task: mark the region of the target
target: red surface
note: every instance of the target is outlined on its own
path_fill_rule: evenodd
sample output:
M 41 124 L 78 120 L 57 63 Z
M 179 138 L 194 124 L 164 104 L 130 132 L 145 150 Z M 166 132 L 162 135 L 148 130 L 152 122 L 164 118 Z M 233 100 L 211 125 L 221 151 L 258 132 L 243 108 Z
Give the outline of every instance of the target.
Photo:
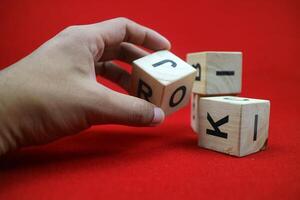
M 48 145 L 23 150 L 14 154 L 0 162 L 0 199 L 176 199 L 300 199 L 300 156 L 299 99 L 300 69 L 299 58 L 300 46 L 299 1 L 246 1 L 192 1 L 186 0 L 181 2 L 156 0 L 150 1 L 99 1 L 54 0 L 48 1 L 0 0 L 0 67 L 8 66 L 29 53 L 66 26 L 76 24 L 91 23 L 118 16 L 125 16 L 157 30 L 169 38 L 173 46 L 172 51 L 183 58 L 187 52 L 211 50 L 244 51 L 243 84 L 243 96 L 271 100 L 271 116 L 269 146 L 267 150 L 244 158 L 236 158 L 196 147 L 196 137 L 189 125 L 189 106 L 167 118 L 162 126 L 155 128 L 136 128 L 120 126 L 98 126 L 71 138 L 67 138 Z

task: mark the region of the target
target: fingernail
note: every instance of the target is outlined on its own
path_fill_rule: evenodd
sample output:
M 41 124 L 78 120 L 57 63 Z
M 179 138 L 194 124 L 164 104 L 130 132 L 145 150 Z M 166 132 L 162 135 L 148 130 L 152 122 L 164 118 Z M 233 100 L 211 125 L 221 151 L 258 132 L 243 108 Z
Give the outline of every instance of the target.
M 160 124 L 164 121 L 165 116 L 164 112 L 161 108 L 155 107 L 154 110 L 154 116 L 150 125 L 151 126 L 156 126 Z

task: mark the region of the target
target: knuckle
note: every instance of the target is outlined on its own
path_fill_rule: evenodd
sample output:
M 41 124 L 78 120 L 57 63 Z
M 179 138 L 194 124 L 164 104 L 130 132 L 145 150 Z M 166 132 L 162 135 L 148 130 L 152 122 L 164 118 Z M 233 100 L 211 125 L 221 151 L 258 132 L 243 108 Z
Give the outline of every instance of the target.
M 77 29 L 80 27 L 77 25 L 73 25 L 66 27 L 65 30 L 68 31 L 72 31 Z
M 64 29 L 60 34 L 61 37 L 76 38 L 84 36 L 84 28 L 82 26 L 78 25 L 74 25 L 70 26 Z
M 76 25 L 71 25 L 73 26 L 69 26 L 62 31 L 65 33 L 72 34 L 77 32 L 80 28 L 80 27 Z
M 136 24 L 134 21 L 128 18 L 124 17 L 120 17 L 115 19 L 117 23 L 119 23 L 123 25 L 127 25 L 125 26 L 129 25 L 130 26 Z
M 120 21 L 124 23 L 128 23 L 132 21 L 131 20 L 125 17 L 119 17 L 118 16 L 117 21 Z

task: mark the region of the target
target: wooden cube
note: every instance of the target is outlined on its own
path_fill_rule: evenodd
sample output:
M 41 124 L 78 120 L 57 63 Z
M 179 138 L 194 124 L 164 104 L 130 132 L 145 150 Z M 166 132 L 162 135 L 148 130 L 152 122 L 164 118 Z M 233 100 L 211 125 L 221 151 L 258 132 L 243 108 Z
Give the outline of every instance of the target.
M 199 110 L 199 138 L 198 145 L 205 148 L 241 157 L 261 150 L 265 148 L 267 144 L 268 136 L 270 106 L 270 102 L 267 100 L 262 100 L 229 96 L 221 96 L 217 97 L 208 97 L 200 98 L 198 110 Z
M 204 95 L 216 95 L 233 94 L 237 94 L 241 92 L 242 78 L 242 52 L 200 52 L 198 53 L 191 53 L 187 54 L 187 62 L 194 67 L 197 71 L 197 73 L 192 91 L 199 94 Z
M 197 134 L 199 133 L 199 113 L 200 115 L 199 106 L 199 100 L 204 97 L 208 97 L 207 96 L 203 96 L 192 92 L 191 97 L 191 105 L 190 118 L 192 130 Z
M 188 64 L 175 55 L 168 51 L 164 50 L 165 51 L 159 51 L 149 55 L 136 60 L 133 62 L 133 66 L 131 82 L 131 94 L 140 98 L 142 98 L 162 108 L 167 115 L 176 111 L 180 108 L 188 104 L 191 91 L 196 74 L 196 70 Z

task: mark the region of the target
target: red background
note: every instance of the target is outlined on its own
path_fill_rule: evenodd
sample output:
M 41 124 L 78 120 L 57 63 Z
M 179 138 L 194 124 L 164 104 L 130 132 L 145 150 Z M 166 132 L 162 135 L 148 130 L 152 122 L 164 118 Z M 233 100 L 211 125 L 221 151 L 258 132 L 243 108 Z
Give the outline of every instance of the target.
M 49 1 L 19 0 L 0 0 L 0 65 L 2 69 L 25 56 L 65 27 L 74 24 L 92 23 L 119 16 L 125 16 L 159 31 L 172 42 L 172 51 L 184 59 L 186 53 L 209 50 L 243 51 L 244 56 L 243 75 L 243 91 L 241 96 L 266 99 L 271 99 L 271 113 L 269 146 L 266 151 L 242 158 L 237 158 L 196 147 L 196 136 L 190 128 L 189 107 L 183 109 L 167 118 L 164 124 L 155 128 L 137 128 L 111 125 L 94 127 L 74 137 L 66 138 L 48 145 L 21 150 L 0 161 L 0 199 L 82 199 L 86 198 L 107 199 L 227 199 L 300 199 L 300 160 L 299 95 L 300 71 L 298 58 L 300 50 L 299 13 L 299 1 L 242 1 L 238 0 L 230 1 L 221 0 L 203 1 L 199 0 L 169 1 L 163 0 L 141 1 L 101 1 L 53 0 Z

